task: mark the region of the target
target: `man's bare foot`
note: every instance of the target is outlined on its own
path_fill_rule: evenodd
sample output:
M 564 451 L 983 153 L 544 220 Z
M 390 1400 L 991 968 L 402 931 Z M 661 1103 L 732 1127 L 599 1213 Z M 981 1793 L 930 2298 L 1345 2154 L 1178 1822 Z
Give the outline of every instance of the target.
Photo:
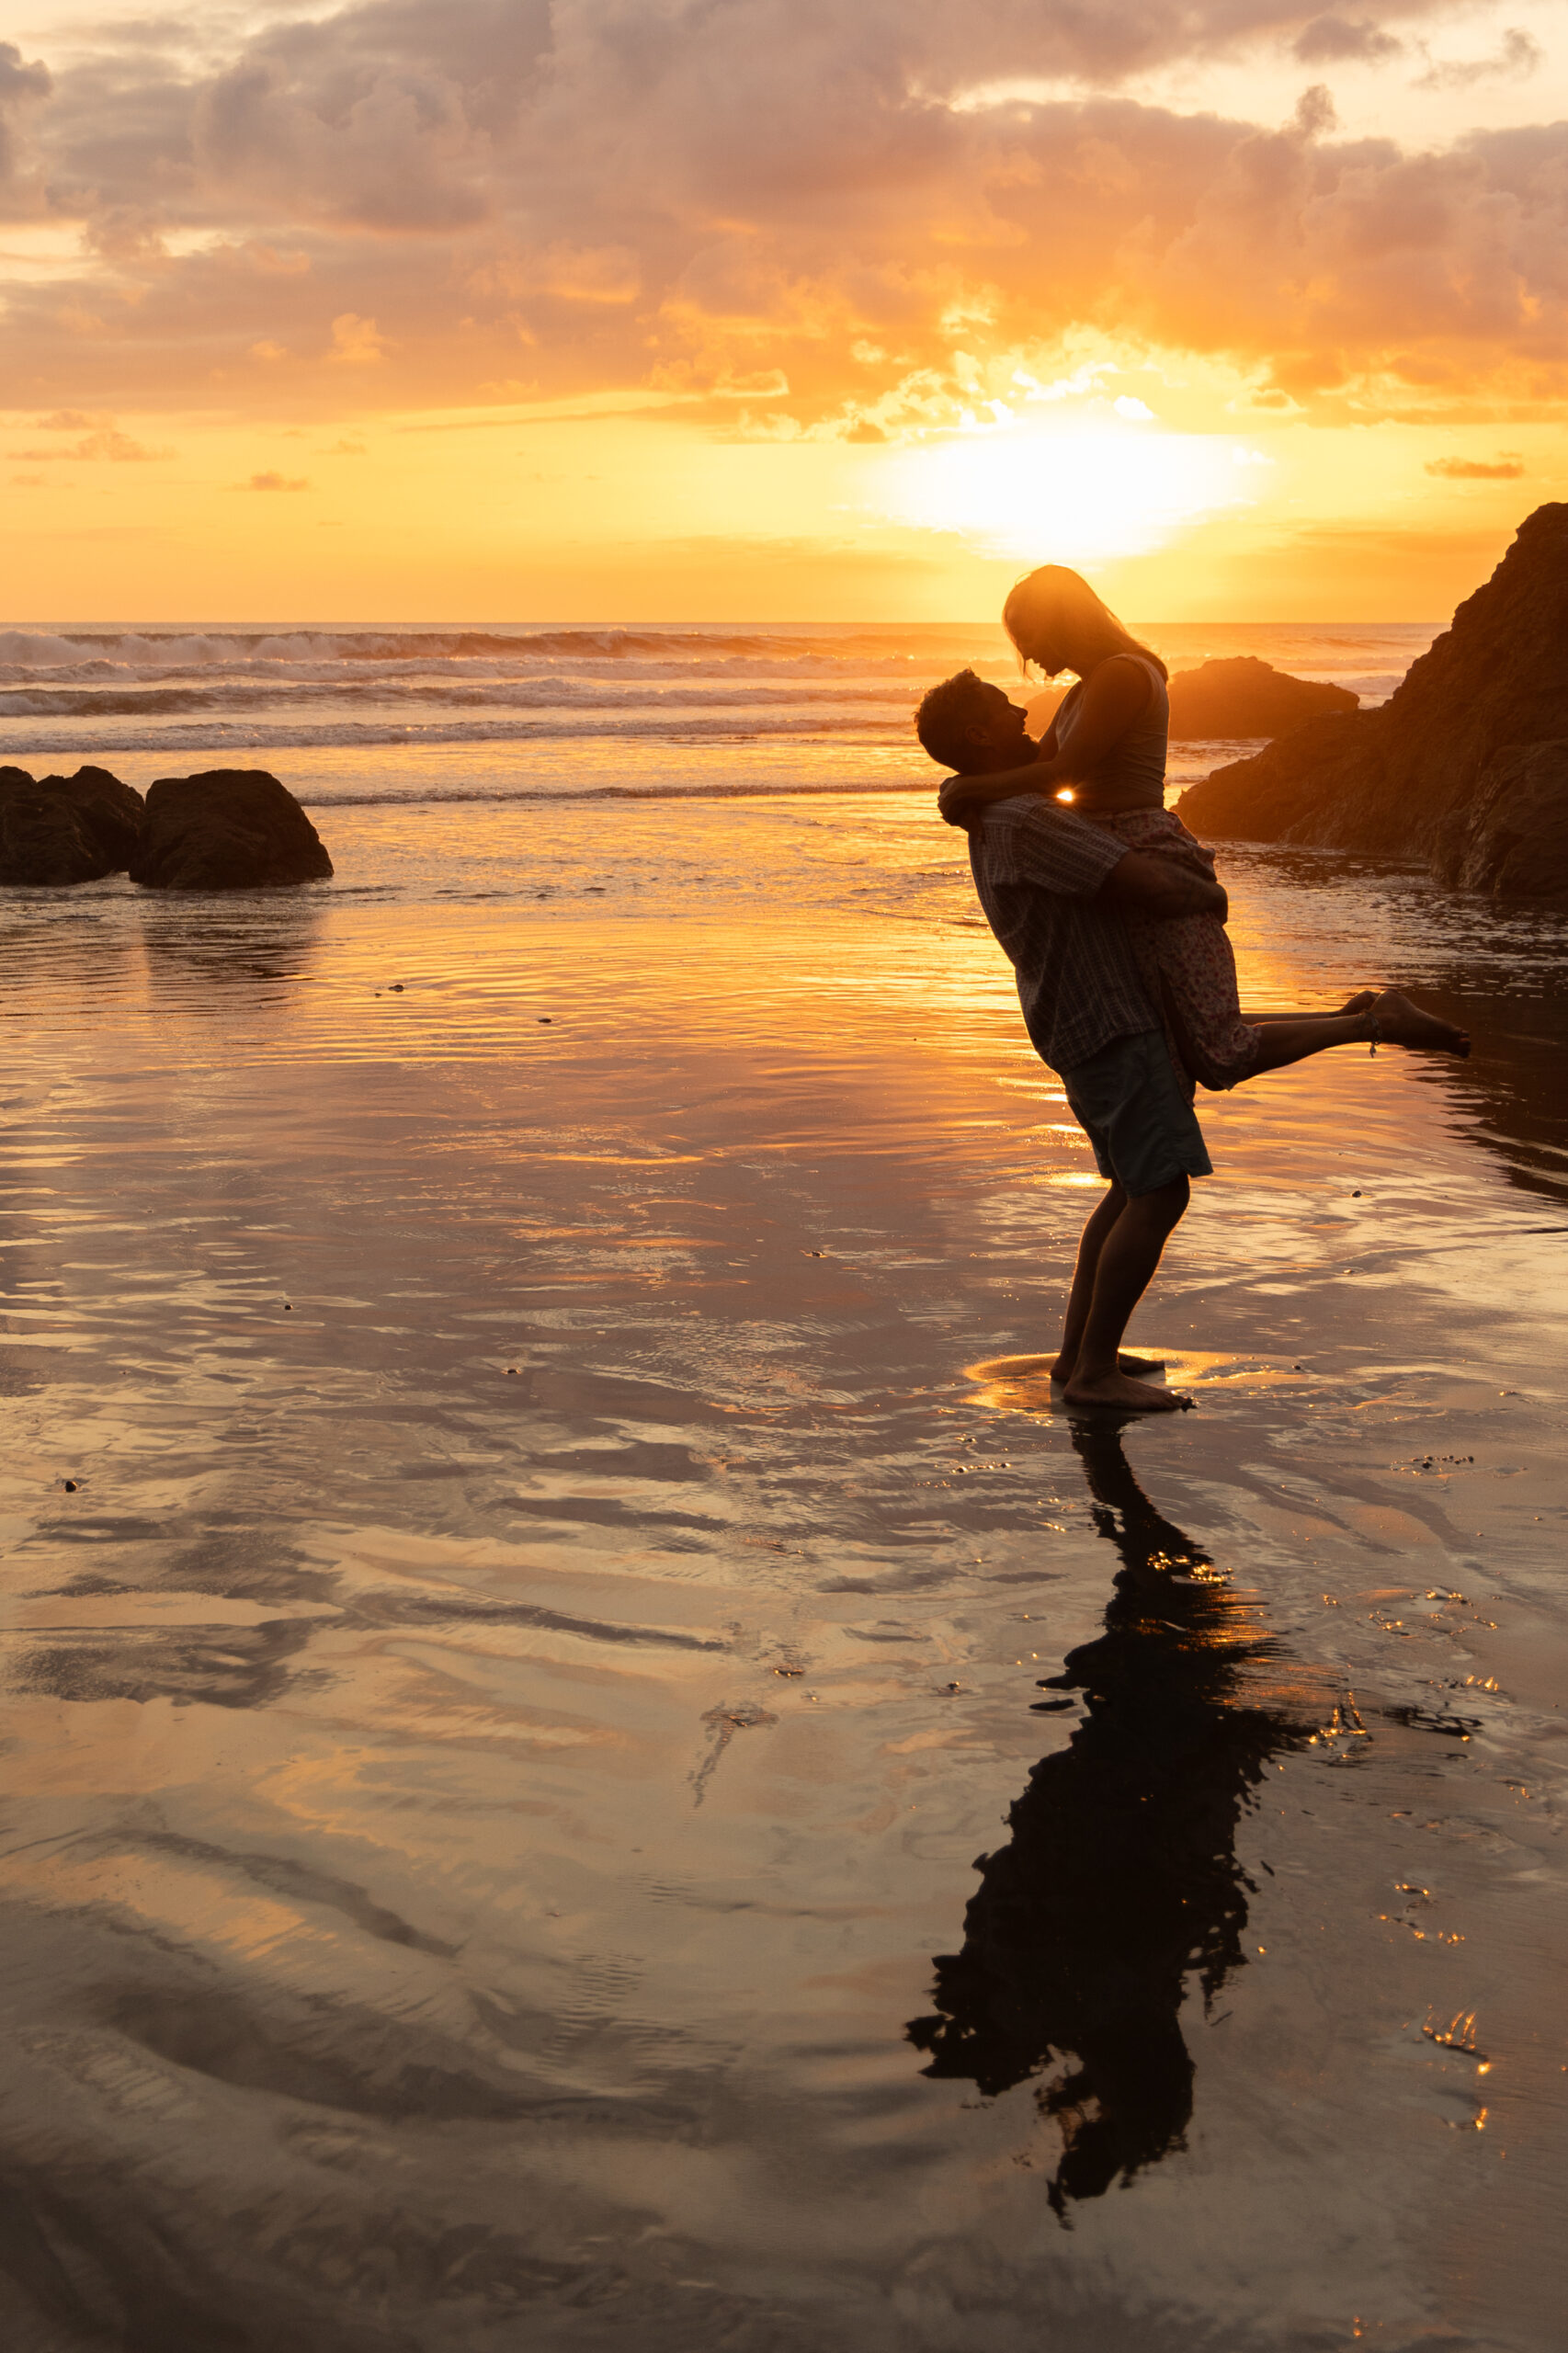
M 1134 1378 L 1148 1378 L 1165 1370 L 1166 1359 L 1121 1351 L 1118 1356 L 1118 1370 L 1120 1374 Z M 1065 1383 L 1072 1379 L 1072 1366 L 1060 1356 L 1051 1366 L 1050 1378 L 1054 1384 Z
M 1370 1011 L 1377 1000 L 1377 992 L 1369 988 L 1358 991 L 1336 1011 L 1339 1016 L 1353 1016 Z
M 1448 1051 L 1464 1058 L 1471 1051 L 1468 1033 L 1422 1010 L 1398 990 L 1390 989 L 1378 995 L 1371 1008 L 1380 1040 L 1412 1049 Z
M 1074 1379 L 1067 1383 L 1064 1393 L 1065 1401 L 1070 1405 L 1111 1407 L 1122 1412 L 1143 1413 L 1164 1413 L 1186 1410 L 1192 1402 L 1180 1392 L 1156 1387 L 1117 1371 L 1088 1381 Z

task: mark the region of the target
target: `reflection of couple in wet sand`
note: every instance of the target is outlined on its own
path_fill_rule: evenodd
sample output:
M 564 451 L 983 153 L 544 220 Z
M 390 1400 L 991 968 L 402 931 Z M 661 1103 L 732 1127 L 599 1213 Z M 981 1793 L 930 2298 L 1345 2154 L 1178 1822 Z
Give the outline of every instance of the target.
M 1057 1072 L 1109 1189 L 1085 1226 L 1054 1372 L 1071 1403 L 1145 1412 L 1175 1409 L 1187 1401 L 1142 1377 L 1160 1366 L 1120 1353 L 1121 1337 L 1189 1200 L 1189 1178 L 1212 1173 L 1192 1103 L 1195 1081 L 1223 1090 L 1340 1044 L 1380 1043 L 1466 1054 L 1468 1039 L 1394 990 L 1361 991 L 1333 1013 L 1244 1014 L 1225 922 L 1229 906 L 1210 854 L 1163 804 L 1169 713 L 1165 665 L 1125 630 L 1077 573 L 1048 565 L 1022 579 L 1007 597 L 1003 621 L 1021 660 L 1050 676 L 1073 671 L 1077 680 L 1038 746 L 1026 735 L 1026 710 L 971 670 L 942 682 L 924 697 L 915 723 L 926 750 L 955 773 L 940 790 L 941 814 L 968 832 L 974 884 L 989 923 L 1014 966 L 1027 1029 L 1040 1056 Z
M 1201 1987 L 1206 2007 L 1242 1961 L 1249 1882 L 1234 1851 L 1237 1825 L 1272 1754 L 1301 1745 L 1308 1729 L 1268 1677 L 1274 1641 L 1188 1538 L 1153 1508 L 1137 1483 L 1109 1417 L 1083 1417 L 1072 1429 L 1094 1499 L 1098 1530 L 1122 1559 L 1101 1635 L 1071 1653 L 1049 1689 L 1081 1695 L 1083 1713 L 1068 1745 L 1039 1763 L 1009 1813 L 1010 1842 L 979 1862 L 981 1883 L 967 1909 L 962 1951 L 937 1959 L 936 2011 L 907 2028 L 934 2077 L 972 2081 L 987 2097 L 1039 2076 L 1039 2108 L 1062 2129 L 1063 2152 L 1050 2191 L 1053 2206 L 1096 2196 L 1180 2145 L 1192 2111 L 1194 2066 L 1179 2020 L 1190 1981 Z

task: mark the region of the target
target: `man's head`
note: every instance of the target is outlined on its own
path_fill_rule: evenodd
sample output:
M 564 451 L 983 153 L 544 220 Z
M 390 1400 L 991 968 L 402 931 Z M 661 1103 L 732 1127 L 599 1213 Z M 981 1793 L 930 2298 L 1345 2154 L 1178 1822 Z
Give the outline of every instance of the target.
M 964 669 L 928 690 L 918 708 L 915 722 L 922 745 L 936 762 L 965 776 L 995 773 L 1026 764 L 1030 755 L 1026 710 L 1011 701 L 1003 689 L 980 678 L 972 669 Z

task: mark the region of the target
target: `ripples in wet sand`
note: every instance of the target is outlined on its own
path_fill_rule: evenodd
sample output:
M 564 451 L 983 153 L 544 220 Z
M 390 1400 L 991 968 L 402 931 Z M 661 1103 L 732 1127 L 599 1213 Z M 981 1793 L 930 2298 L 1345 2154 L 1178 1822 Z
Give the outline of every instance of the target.
M 1550 2345 L 1562 2302 L 1553 2196 L 1565 2109 L 1553 1976 L 1562 1932 L 1562 1213 L 1545 933 L 1503 1001 L 1497 941 L 1465 934 L 1426 980 L 1466 1004 L 1479 1051 L 1461 1071 L 1351 1054 L 1204 1108 L 1216 1160 L 1146 1324 L 1200 1410 L 1125 1434 L 1068 1425 L 1039 1369 L 1090 1168 L 983 933 L 903 920 L 888 861 L 886 919 L 808 910 L 719 898 L 702 916 L 389 906 L 344 895 L 175 909 L 113 894 L 27 911 L 4 974 L 5 1813 L 4 2327 L 18 2348 L 723 2348 L 1274 2347 Z M 1255 982 L 1285 996 L 1371 975 L 1419 935 L 1404 889 L 1241 858 L 1233 894 Z

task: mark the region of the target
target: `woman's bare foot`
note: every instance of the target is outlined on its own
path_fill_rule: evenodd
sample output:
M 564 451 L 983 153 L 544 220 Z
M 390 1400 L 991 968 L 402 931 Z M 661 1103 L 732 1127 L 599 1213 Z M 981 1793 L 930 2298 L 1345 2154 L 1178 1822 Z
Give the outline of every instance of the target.
M 1377 997 L 1370 1010 L 1377 1024 L 1378 1040 L 1413 1049 L 1447 1051 L 1464 1058 L 1470 1054 L 1471 1043 L 1467 1032 L 1424 1011 L 1398 991 L 1390 988 Z
M 1118 1370 L 1120 1374 L 1134 1378 L 1147 1378 L 1165 1370 L 1166 1359 L 1121 1350 L 1117 1357 Z M 1053 1383 L 1065 1383 L 1072 1379 L 1072 1368 L 1060 1355 L 1051 1367 L 1050 1377 Z
M 1354 1016 L 1370 1011 L 1377 1000 L 1377 992 L 1369 988 L 1357 992 L 1336 1011 L 1341 1016 Z
M 1192 1401 L 1179 1392 L 1153 1386 L 1118 1371 L 1086 1381 L 1075 1378 L 1065 1384 L 1064 1400 L 1070 1405 L 1112 1407 L 1119 1411 L 1136 1413 L 1165 1413 L 1187 1409 Z

